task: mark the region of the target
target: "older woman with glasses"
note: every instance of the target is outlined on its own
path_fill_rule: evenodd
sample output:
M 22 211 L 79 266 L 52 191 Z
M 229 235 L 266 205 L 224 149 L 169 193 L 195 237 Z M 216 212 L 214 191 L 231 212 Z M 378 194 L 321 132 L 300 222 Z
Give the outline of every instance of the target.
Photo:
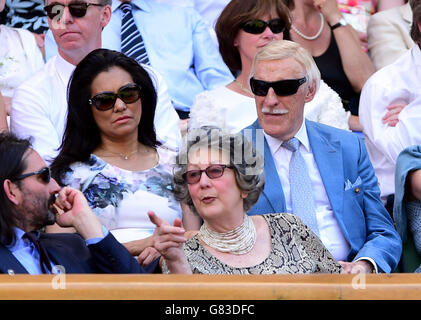
M 152 245 L 151 239 L 155 226 L 148 220 L 147 211 L 153 210 L 172 223 L 177 218 L 181 218 L 182 214 L 179 202 L 175 199 L 172 188 L 172 166 L 175 162 L 175 153 L 161 146 L 157 140 L 154 128 L 154 116 L 157 97 L 152 80 L 147 72 L 134 60 L 119 52 L 98 48 L 86 56 L 77 66 L 71 78 L 68 90 L 68 116 L 65 132 L 59 154 L 51 165 L 54 178 L 62 185 L 69 185 L 82 191 L 88 200 L 91 207 L 106 228 L 135 255 Z
M 164 256 L 163 271 L 168 272 L 168 268 L 174 273 L 237 274 L 311 273 L 338 273 L 342 269 L 313 232 L 294 215 L 278 213 L 248 217 L 247 212 L 258 199 L 264 185 L 263 170 L 263 159 L 253 150 L 250 142 L 240 134 L 230 134 L 216 128 L 209 127 L 189 131 L 187 139 L 187 144 L 180 153 L 174 176 L 176 196 L 203 219 L 203 224 L 198 232 L 190 232 L 192 237 L 187 240 L 179 219 L 171 226 L 159 215 L 149 211 L 150 218 L 157 226 L 155 231 L 154 246 Z
M 289 39 L 290 19 L 289 9 L 282 0 L 232 0 L 225 8 L 218 19 L 215 28 L 219 44 L 219 49 L 222 57 L 230 69 L 238 73 L 237 77 L 231 84 L 201 93 L 196 98 L 195 103 L 191 110 L 189 127 L 193 128 L 202 125 L 211 124 L 204 110 L 207 105 L 211 105 L 215 113 L 219 113 L 221 120 L 231 132 L 237 132 L 253 123 L 257 118 L 254 96 L 250 89 L 249 82 L 249 75 L 253 59 L 258 50 L 274 40 Z M 314 99 L 305 106 L 305 115 L 307 119 L 344 129 L 349 130 L 348 120 L 351 114 L 345 112 L 338 94 L 321 81 Z

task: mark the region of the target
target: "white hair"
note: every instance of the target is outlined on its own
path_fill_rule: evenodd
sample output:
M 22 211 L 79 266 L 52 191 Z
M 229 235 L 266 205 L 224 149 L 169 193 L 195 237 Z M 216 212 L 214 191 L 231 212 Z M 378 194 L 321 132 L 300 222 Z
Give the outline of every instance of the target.
M 316 93 L 319 87 L 321 77 L 320 72 L 313 58 L 309 52 L 300 45 L 298 43 L 287 40 L 274 40 L 259 51 L 257 53 L 254 58 L 249 78 L 254 76 L 256 64 L 261 61 L 278 60 L 293 58 L 303 67 L 306 73 L 305 78 L 306 76 L 307 81 L 310 86 L 315 85 Z

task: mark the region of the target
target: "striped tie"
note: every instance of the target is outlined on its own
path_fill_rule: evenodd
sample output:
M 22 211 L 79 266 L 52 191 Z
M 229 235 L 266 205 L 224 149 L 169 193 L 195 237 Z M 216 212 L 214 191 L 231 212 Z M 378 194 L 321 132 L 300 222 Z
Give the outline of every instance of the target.
M 145 47 L 142 37 L 135 23 L 132 13 L 133 5 L 129 2 L 124 2 L 119 6 L 123 13 L 121 28 L 121 50 L 123 53 L 139 62 L 139 63 L 150 64 Z

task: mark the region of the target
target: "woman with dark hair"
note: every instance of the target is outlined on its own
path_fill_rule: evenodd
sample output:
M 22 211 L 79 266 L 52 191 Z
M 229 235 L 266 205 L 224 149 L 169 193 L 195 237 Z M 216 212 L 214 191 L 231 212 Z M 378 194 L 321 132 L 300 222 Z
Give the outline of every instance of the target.
M 257 118 L 254 96 L 249 87 L 249 75 L 253 58 L 258 51 L 273 40 L 289 39 L 290 19 L 289 9 L 282 0 L 232 0 L 224 9 L 218 19 L 215 28 L 219 44 L 220 53 L 229 68 L 239 73 L 236 79 L 226 86 L 216 88 L 210 91 L 206 91 L 196 96 L 195 103 L 191 110 L 189 127 L 194 128 L 203 125 L 221 125 L 215 123 L 211 123 L 203 111 L 203 106 L 210 104 L 221 117 L 225 127 L 232 132 L 237 132 L 255 122 Z M 314 99 L 305 105 L 305 115 L 307 119 L 337 127 L 342 129 L 349 130 L 348 121 L 349 115 L 343 108 L 339 96 L 322 81 L 321 81 Z
M 341 268 L 319 239 L 296 215 L 283 213 L 250 216 L 245 213 L 256 203 L 264 187 L 263 159 L 254 149 L 250 141 L 239 133 L 231 134 L 219 129 L 207 127 L 189 131 L 185 144 L 179 154 L 177 167 L 174 174 L 175 192 L 178 199 L 202 218 L 204 222 L 198 231 L 184 235 L 179 220 L 172 227 L 158 214 L 150 212 L 149 217 L 157 225 L 154 247 L 164 256 L 163 271 L 168 273 L 170 268 L 172 273 L 235 274 L 325 273 L 339 273 Z
M 77 66 L 70 80 L 68 90 L 68 117 L 60 153 L 51 165 L 53 175 L 60 184 L 69 185 L 82 191 L 86 196 L 91 207 L 106 228 L 130 250 L 134 247 L 133 255 L 138 255 L 145 247 L 149 247 L 154 228 L 147 215 L 147 211 L 155 210 L 171 221 L 181 217 L 181 209 L 172 192 L 172 166 L 175 153 L 161 146 L 157 140 L 154 128 L 154 117 L 157 98 L 153 83 L 148 74 L 136 61 L 119 52 L 99 48 L 86 56 Z

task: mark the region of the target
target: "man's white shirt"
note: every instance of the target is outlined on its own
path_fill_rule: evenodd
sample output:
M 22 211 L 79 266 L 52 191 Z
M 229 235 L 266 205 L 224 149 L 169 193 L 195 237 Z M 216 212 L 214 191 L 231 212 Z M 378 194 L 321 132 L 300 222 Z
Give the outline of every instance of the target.
M 394 179 L 396 160 L 400 152 L 406 147 L 421 143 L 421 49 L 416 45 L 395 62 L 381 69 L 369 78 L 363 88 L 360 100 L 359 115 L 360 121 L 364 129 L 365 143 L 378 180 L 383 200 L 389 195 L 394 193 Z M 387 106 L 398 101 L 402 101 L 408 104 L 399 114 L 399 122 L 394 128 L 383 123 L 382 119 L 387 112 Z

